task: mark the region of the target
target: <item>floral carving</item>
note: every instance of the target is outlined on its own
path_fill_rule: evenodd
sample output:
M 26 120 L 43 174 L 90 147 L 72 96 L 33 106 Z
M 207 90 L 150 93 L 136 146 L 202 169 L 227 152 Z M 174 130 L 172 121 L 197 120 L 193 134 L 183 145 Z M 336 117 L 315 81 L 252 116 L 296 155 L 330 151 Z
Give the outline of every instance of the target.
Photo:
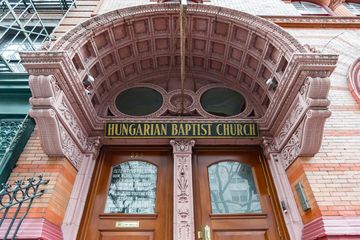
M 61 103 L 58 108 L 60 114 L 64 119 L 68 125 L 74 133 L 76 137 L 80 144 L 82 144 L 82 145 L 86 143 L 86 137 L 77 121 L 77 120 L 71 112 L 64 99 L 62 99 Z
M 303 127 L 303 124 L 301 124 L 294 133 L 291 137 L 288 142 L 282 150 L 279 157 L 284 168 L 285 169 L 287 169 L 291 164 L 298 156 L 300 152 L 301 148 L 301 139 Z
M 175 228 L 173 240 L 190 240 L 194 239 L 194 225 L 193 202 L 192 179 L 191 155 L 192 147 L 196 142 L 193 140 L 171 140 L 170 142 L 173 147 L 174 157 L 174 177 L 176 185 L 174 188 L 174 222 Z
M 180 153 L 185 152 L 183 153 L 190 152 L 191 154 L 192 148 L 194 146 L 195 142 L 194 140 L 183 139 L 179 139 L 177 140 L 171 140 L 170 143 L 173 147 L 174 154 L 175 153 Z
M 60 125 L 59 130 L 60 130 L 60 134 L 62 145 L 63 152 L 64 154 L 75 167 L 77 169 L 79 169 L 81 164 L 82 156 L 83 155 L 79 148 L 78 148 L 73 140 L 69 134 L 64 127 Z
M 277 144 L 279 144 L 280 145 L 285 138 L 289 133 L 291 129 L 294 125 L 304 109 L 304 105 L 299 101 L 298 100 L 294 108 L 294 109 L 283 125 L 277 137 L 276 136 Z

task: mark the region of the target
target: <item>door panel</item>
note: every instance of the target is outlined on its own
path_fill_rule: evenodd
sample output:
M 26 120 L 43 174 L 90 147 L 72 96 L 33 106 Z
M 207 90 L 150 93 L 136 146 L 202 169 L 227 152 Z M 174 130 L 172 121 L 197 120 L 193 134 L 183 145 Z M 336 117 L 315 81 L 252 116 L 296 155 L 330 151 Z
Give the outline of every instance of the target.
M 134 150 L 104 150 L 98 164 L 87 209 L 87 214 L 83 222 L 83 228 L 82 235 L 77 239 L 95 240 L 99 239 L 104 240 L 171 240 L 172 232 L 172 176 L 171 155 L 169 151 L 164 150 L 150 150 L 144 151 L 138 149 Z
M 133 232 L 129 231 L 131 232 L 101 232 L 100 235 L 101 236 L 100 239 L 103 240 L 125 240 L 123 239 L 130 240 L 153 240 L 154 238 L 154 233 L 152 232 Z
M 243 151 L 230 151 L 196 150 L 194 157 L 194 179 L 198 180 L 195 184 L 195 197 L 196 229 L 201 229 L 201 227 L 206 225 L 210 227 L 212 238 L 216 240 L 269 239 L 280 239 L 277 229 L 267 189 L 267 185 L 262 165 L 259 159 L 259 152 L 255 150 Z
M 266 235 L 266 231 L 264 230 L 262 231 L 231 231 L 225 232 L 219 231 L 221 232 L 215 231 L 214 232 L 214 240 L 259 240 L 268 239 L 268 237 Z

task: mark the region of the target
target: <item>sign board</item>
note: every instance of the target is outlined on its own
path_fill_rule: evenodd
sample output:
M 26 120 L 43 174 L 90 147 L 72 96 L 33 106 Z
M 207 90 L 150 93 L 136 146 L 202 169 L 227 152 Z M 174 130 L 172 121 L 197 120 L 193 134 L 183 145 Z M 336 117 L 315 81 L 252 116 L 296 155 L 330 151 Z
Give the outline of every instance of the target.
M 256 123 L 223 122 L 205 123 L 188 123 L 184 122 L 168 123 L 161 123 L 143 122 L 141 123 L 106 123 L 105 130 L 105 137 L 110 138 L 251 138 L 258 137 L 258 127 Z
M 115 225 L 116 228 L 139 228 L 139 221 L 117 221 Z

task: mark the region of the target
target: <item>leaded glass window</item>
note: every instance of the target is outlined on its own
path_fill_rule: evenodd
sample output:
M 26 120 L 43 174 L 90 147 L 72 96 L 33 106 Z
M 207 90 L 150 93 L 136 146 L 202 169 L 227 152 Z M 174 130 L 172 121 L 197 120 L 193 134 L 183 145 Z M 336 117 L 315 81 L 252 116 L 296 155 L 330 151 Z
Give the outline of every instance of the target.
M 141 214 L 150 214 L 155 213 L 157 171 L 157 167 L 150 163 L 139 161 L 129 161 L 113 167 L 108 194 L 105 207 L 105 213 L 118 213 Z
M 301 15 L 329 15 L 329 13 L 320 5 L 309 2 L 303 1 L 294 1 L 296 2 L 291 2 Z
M 212 213 L 216 214 L 255 213 L 261 213 L 261 207 L 253 175 L 251 166 L 247 164 L 233 161 L 225 161 L 213 165 L 208 168 Z
M 245 107 L 245 99 L 240 93 L 228 88 L 222 88 L 213 88 L 208 90 L 201 96 L 200 101 L 202 108 L 207 112 L 213 115 L 226 117 L 231 116 L 237 115 L 244 111 Z

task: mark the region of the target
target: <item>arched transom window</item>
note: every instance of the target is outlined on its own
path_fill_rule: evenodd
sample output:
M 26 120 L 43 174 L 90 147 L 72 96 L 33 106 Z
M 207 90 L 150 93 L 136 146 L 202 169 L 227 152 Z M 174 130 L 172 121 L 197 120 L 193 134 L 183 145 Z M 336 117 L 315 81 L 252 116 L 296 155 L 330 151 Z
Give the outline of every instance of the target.
M 314 3 L 301 1 L 297 1 L 295 2 L 291 2 L 301 15 L 329 15 L 329 12 L 324 8 L 320 5 Z

